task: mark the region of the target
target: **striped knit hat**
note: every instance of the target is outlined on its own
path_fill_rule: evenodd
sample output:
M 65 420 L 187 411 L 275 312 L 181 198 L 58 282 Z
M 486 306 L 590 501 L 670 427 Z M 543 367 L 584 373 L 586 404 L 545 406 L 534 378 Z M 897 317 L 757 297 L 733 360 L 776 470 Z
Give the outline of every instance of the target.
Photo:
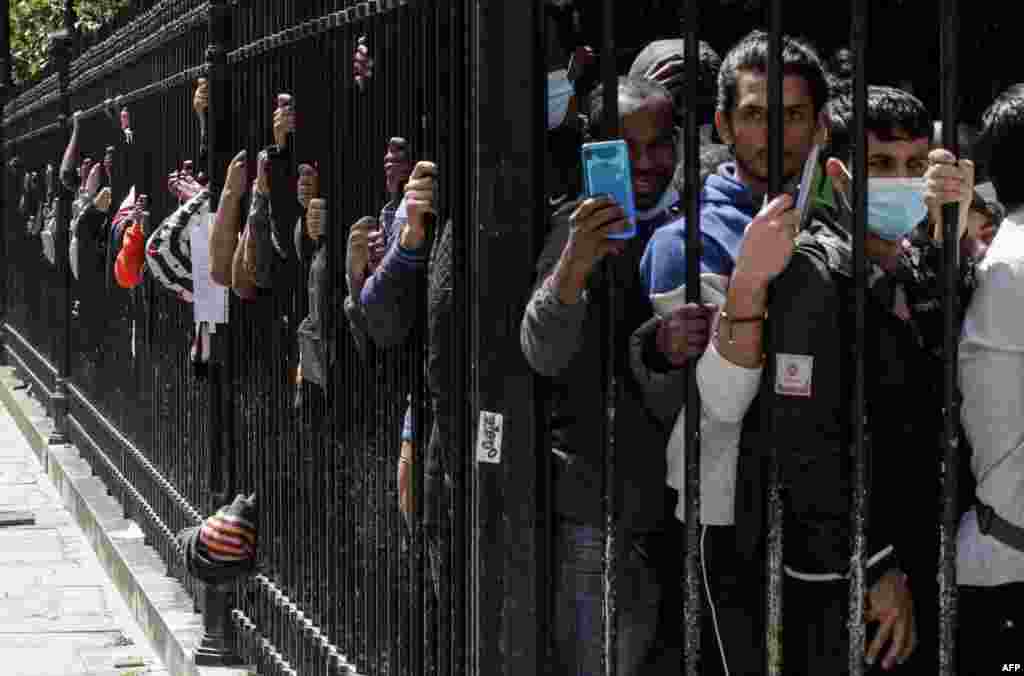
M 220 508 L 217 513 L 205 519 L 200 529 L 199 541 L 211 560 L 223 562 L 238 562 L 254 557 L 256 544 L 255 505 L 254 498 L 238 495 L 230 505 Z
M 193 286 L 191 248 L 191 226 L 209 213 L 210 194 L 208 189 L 203 189 L 194 197 L 180 207 L 159 226 L 149 238 L 146 248 L 146 258 L 148 266 L 154 277 L 164 286 L 176 294 L 181 300 L 191 303 L 193 298 Z

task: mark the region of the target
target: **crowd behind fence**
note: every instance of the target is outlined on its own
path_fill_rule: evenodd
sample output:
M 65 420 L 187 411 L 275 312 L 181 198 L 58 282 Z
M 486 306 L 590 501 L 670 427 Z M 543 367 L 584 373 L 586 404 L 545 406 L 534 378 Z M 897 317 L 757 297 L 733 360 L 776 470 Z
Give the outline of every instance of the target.
M 359 673 L 460 673 L 465 656 L 467 557 L 465 552 L 469 465 L 450 469 L 457 500 L 449 519 L 453 551 L 439 584 L 459 591 L 439 605 L 428 581 L 422 529 L 398 512 L 395 461 L 408 397 L 420 438 L 425 438 L 423 321 L 419 320 L 407 348 L 357 350 L 341 306 L 348 224 L 379 211 L 386 198 L 383 160 L 390 137 L 406 137 L 412 157 L 437 162 L 445 214 L 461 225 L 469 222 L 472 146 L 470 15 L 467 3 L 242 3 L 166 1 L 148 4 L 96 45 L 74 45 L 63 89 L 59 55 L 54 51 L 51 74 L 8 104 L 5 158 L 17 158 L 18 174 L 9 171 L 6 201 L 8 346 L 45 400 L 61 387 L 62 351 L 68 350 L 66 433 L 120 498 L 175 575 L 182 576 L 173 535 L 239 492 L 255 493 L 260 504 L 258 571 L 233 597 L 234 650 L 267 673 L 349 665 Z M 275 272 L 273 287 L 253 302 L 231 301 L 230 326 L 213 337 L 209 362 L 195 358 L 193 309 L 151 279 L 132 289 L 119 288 L 110 274 L 70 277 L 67 270 L 68 235 L 60 232 L 55 265 L 42 256 L 38 238 L 25 232 L 43 198 L 33 201 L 31 219 L 17 209 L 24 174 L 60 166 L 72 122 L 59 116 L 76 111 L 81 156 L 99 160 L 112 145 L 115 161 L 103 184 L 112 188 L 115 212 L 130 189 L 148 196 L 153 228 L 180 205 L 166 178 L 189 162 L 219 192 L 230 157 L 245 149 L 252 160 L 272 142 L 272 115 L 279 92 L 291 94 L 299 120 L 280 172 L 293 196 L 299 163 L 315 165 L 330 216 L 324 250 L 337 305 L 325 314 L 323 332 L 337 342 L 326 383 L 297 382 L 297 329 L 310 312 L 307 283 L 310 261 L 293 253 Z M 361 37 L 377 56 L 372 83 L 361 89 L 351 85 L 351 57 Z M 196 81 L 203 76 L 211 84 L 207 120 L 192 109 Z M 453 318 L 451 352 L 466 350 L 469 315 Z M 471 277 L 462 229 L 453 253 L 460 281 Z M 456 404 L 457 438 L 466 443 L 468 399 Z M 465 368 L 446 375 L 457 389 L 468 390 Z M 466 307 L 470 287 L 461 283 L 453 292 Z M 133 137 L 129 143 L 120 119 L 126 108 Z M 293 222 L 281 225 L 291 250 Z M 200 599 L 198 583 L 187 577 L 188 588 Z
M 558 495 L 570 473 L 550 410 L 561 394 L 557 379 L 537 378 L 519 337 L 546 282 L 535 279 L 537 254 L 558 238 L 559 210 L 578 187 L 578 137 L 566 170 L 564 139 L 543 126 L 544 73 L 565 62 L 553 50 L 583 58 L 583 43 L 597 48 L 589 84 L 603 83 L 604 118 L 587 129 L 608 139 L 623 136 L 619 83 L 638 23 L 620 2 L 572 2 L 164 0 L 136 3 L 88 45 L 76 34 L 56 35 L 45 76 L 4 103 L 3 339 L 6 356 L 50 407 L 58 428 L 51 443 L 75 443 L 203 609 L 206 632 L 195 659 L 218 665 L 239 658 L 267 674 L 423 674 L 562 673 L 566 573 Z M 231 191 L 233 157 L 246 150 L 240 227 L 256 212 L 261 151 L 268 151 L 275 265 L 250 294 L 228 291 L 227 321 L 213 329 L 194 320 L 197 300 L 187 303 L 147 269 L 141 284 L 123 289 L 112 270 L 120 245 L 106 221 L 94 259 L 68 260 L 76 188 L 62 185 L 62 158 L 74 137 L 81 155 L 100 162 L 114 148 L 101 185 L 113 194 L 109 214 L 133 207 L 128 191 L 148 195 L 148 236 L 193 197 L 182 185 L 210 191 L 207 227 L 216 228 Z M 613 263 L 604 263 L 589 301 L 600 326 L 600 414 L 586 424 L 599 430 L 598 519 L 600 630 L 594 627 L 602 673 L 631 676 L 618 657 L 633 638 L 621 623 L 635 605 L 616 566 L 655 543 L 622 527 L 623 483 L 635 475 L 633 439 L 619 427 L 640 391 L 630 376 L 631 289 Z M 872 448 L 866 426 L 865 304 L 869 303 L 865 243 L 868 190 L 865 124 L 873 28 L 882 20 L 867 0 L 852 1 L 851 70 L 852 268 L 855 276 L 850 469 L 849 674 L 864 673 L 868 538 L 871 500 Z M 409 301 L 410 329 L 390 344 L 380 326 L 351 308 L 367 296 L 353 285 L 351 240 L 362 217 L 387 218 L 399 204 L 389 176 L 398 156 L 410 167 L 423 160 L 436 164 L 432 229 L 420 266 L 429 270 Z M 669 598 L 664 673 L 717 673 L 721 637 L 708 636 L 701 501 L 701 416 L 686 416 L 685 505 L 680 508 L 665 596 Z M 958 436 L 956 390 L 955 211 L 945 210 L 942 430 L 945 484 L 934 516 L 941 529 L 939 591 L 934 660 L 914 673 L 955 674 Z M 256 495 L 258 544 L 253 574 L 237 584 L 205 585 L 184 569 L 179 534 L 238 495 Z M 782 433 L 768 422 L 766 537 L 756 577 L 765 636 L 751 641 L 766 674 L 788 673 L 783 649 L 784 507 Z M 638 29 L 644 38 L 685 37 L 684 100 L 696 101 L 701 38 L 724 29 L 717 9 L 652 1 L 649 16 L 672 17 L 672 25 Z M 688 108 L 679 116 L 679 217 L 698 220 L 704 119 Z M 956 0 L 944 0 L 940 17 L 941 88 L 942 143 L 957 156 Z M 761 23 L 768 27 L 767 110 L 780 111 L 783 103 L 783 2 L 772 0 Z M 766 193 L 772 198 L 784 188 L 782 114 L 768 126 Z M 697 228 L 685 232 L 686 300 L 700 302 L 702 239 Z M 323 233 L 314 238 L 299 184 L 315 173 L 326 216 Z M 701 411 L 696 365 L 686 366 L 685 406 Z M 285 100 L 295 122 L 283 146 L 274 133 Z M 53 216 L 56 254 L 48 259 L 39 240 Z M 774 396 L 764 392 L 755 404 L 770 421 Z M 571 111 L 589 113 L 588 99 L 578 96 Z M 572 603 L 595 602 L 592 586 Z M 324 372 L 311 372 L 310 349 Z M 409 254 L 397 243 L 387 256 Z

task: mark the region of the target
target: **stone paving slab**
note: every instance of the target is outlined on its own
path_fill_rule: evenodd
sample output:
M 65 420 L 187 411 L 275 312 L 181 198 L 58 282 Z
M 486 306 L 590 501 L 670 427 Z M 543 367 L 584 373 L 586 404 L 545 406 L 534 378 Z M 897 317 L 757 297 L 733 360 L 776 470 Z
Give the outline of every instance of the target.
M 3 673 L 15 676 L 95 676 L 83 659 L 83 654 L 109 652 L 125 649 L 118 647 L 131 640 L 119 631 L 106 632 L 49 634 L 44 633 L 15 635 L 0 635 L 0 660 L 11 669 Z
M 56 529 L 34 529 L 28 532 L 17 527 L 0 531 L 0 565 L 24 563 L 43 563 L 58 562 L 64 560 L 62 543 Z
M 0 675 L 5 676 L 126 676 L 148 674 L 169 675 L 96 558 L 94 552 L 32 450 L 4 406 L 0 405 L 0 508 L 31 511 L 37 519 L 34 525 L 0 527 Z M 142 667 L 117 668 L 118 662 L 132 655 L 143 660 Z M 88 474 L 79 462 L 73 472 L 87 481 Z M 124 519 L 111 522 L 126 528 Z M 90 491 L 100 494 L 94 483 Z
M 0 577 L 0 599 L 16 596 L 30 587 L 76 587 L 89 586 L 90 582 L 95 582 L 94 571 L 90 570 L 80 561 L 62 561 L 44 564 L 15 564 L 2 566 Z
M 32 586 L 0 599 L 0 635 L 12 633 L 44 633 L 113 631 L 119 629 L 119 621 L 108 607 L 103 588 L 99 586 L 78 587 L 58 586 Z
M 0 459 L 0 484 L 8 485 L 15 484 L 31 484 L 36 482 L 36 474 L 35 467 L 31 462 L 20 460 L 14 460 L 10 458 Z
M 42 483 L 50 489 L 58 505 L 66 505 L 72 523 L 84 529 L 84 538 L 77 543 L 69 539 L 66 520 L 54 513 L 36 520 L 49 524 L 50 530 L 60 529 L 62 553 L 67 557 L 88 556 L 112 584 L 106 587 L 108 607 L 133 618 L 126 623 L 127 644 L 96 647 L 98 652 L 73 664 L 65 664 L 52 676 L 139 676 L 146 674 L 165 676 L 255 676 L 255 670 L 246 667 L 226 668 L 198 667 L 192 662 L 191 656 L 203 633 L 202 618 L 195 611 L 195 603 L 178 581 L 166 576 L 167 566 L 152 547 L 146 545 L 136 524 L 124 518 L 124 510 L 74 446 L 48 446 L 54 426 L 43 406 L 23 389 L 12 389 L 19 383 L 11 368 L 0 368 L 0 402 L 12 412 L 14 425 L 6 424 L 0 405 L 0 448 L 29 441 L 29 452 L 46 464 Z M 103 661 L 101 653 L 113 654 L 113 648 L 119 645 L 134 653 L 161 656 L 146 661 L 146 667 L 120 669 Z M 0 676 L 9 676 L 4 668 L 3 645 L 0 641 Z M 40 671 L 30 676 L 51 676 L 51 672 Z M 31 647 L 21 646 L 22 653 L 32 654 Z M 16 670 L 11 676 L 29 676 Z M 0 634 L 0 639 L 17 636 Z M 73 634 L 77 636 L 93 636 L 98 634 Z M 0 465 L 6 460 L 0 454 Z
M 53 496 L 36 483 L 31 484 L 23 484 L 3 485 L 0 489 L 0 508 L 9 509 L 24 509 L 33 510 L 52 504 Z

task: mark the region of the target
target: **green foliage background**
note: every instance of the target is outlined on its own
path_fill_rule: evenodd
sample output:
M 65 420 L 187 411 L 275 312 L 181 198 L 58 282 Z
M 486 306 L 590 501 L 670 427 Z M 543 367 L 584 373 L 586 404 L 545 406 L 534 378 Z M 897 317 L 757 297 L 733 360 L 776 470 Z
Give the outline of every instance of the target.
M 16 83 L 35 80 L 46 66 L 48 59 L 48 35 L 63 27 L 63 0 L 11 0 L 11 19 L 10 37 L 13 60 L 13 77 Z M 94 32 L 129 4 L 129 0 L 76 0 L 74 4 L 77 14 L 77 29 L 83 33 Z

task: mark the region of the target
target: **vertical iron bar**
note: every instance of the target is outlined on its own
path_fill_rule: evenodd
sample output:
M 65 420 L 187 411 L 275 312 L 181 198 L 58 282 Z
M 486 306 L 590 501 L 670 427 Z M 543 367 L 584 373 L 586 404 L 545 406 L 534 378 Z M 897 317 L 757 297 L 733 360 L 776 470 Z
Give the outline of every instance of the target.
M 700 491 L 701 407 L 695 365 L 692 361 L 686 367 L 686 379 L 687 383 L 685 445 L 686 544 L 684 574 L 684 668 L 686 676 L 697 676 L 700 672 L 700 662 L 702 594 L 699 569 L 701 496 Z M 684 194 L 687 227 L 686 270 L 686 303 L 701 303 L 701 290 L 699 276 L 702 245 L 699 223 L 699 202 L 700 192 L 699 177 L 697 105 L 693 103 L 686 110 L 682 153 L 679 158 L 684 162 L 685 177 Z M 685 100 L 693 102 L 697 101 L 698 54 L 698 0 L 689 0 L 685 3 L 683 23 L 687 95 Z
M 73 196 L 60 180 L 56 181 L 58 199 L 57 212 L 57 235 L 55 239 L 57 277 L 60 281 L 61 290 L 59 294 L 58 325 L 54 335 L 62 335 L 62 339 L 56 339 L 57 359 L 57 374 L 50 402 L 55 428 L 48 441 L 51 446 L 70 443 L 67 417 L 69 404 L 68 397 L 68 384 L 71 374 L 71 293 L 72 283 L 70 265 L 67 255 L 68 249 L 71 200 Z M 62 131 L 62 142 L 65 147 L 70 142 L 71 131 L 70 70 L 75 22 L 76 18 L 72 0 L 65 0 L 63 30 L 50 35 L 51 56 L 56 61 L 59 92 L 59 107 L 58 118 Z
M 783 502 L 777 433 L 772 422 L 772 398 L 770 394 L 761 402 L 765 412 L 763 418 L 770 445 L 767 509 L 768 526 L 767 541 L 767 633 L 766 642 L 767 672 L 769 676 L 782 676 L 783 660 Z M 783 67 L 782 0 L 771 0 L 769 8 L 769 55 L 768 84 L 769 198 L 781 193 L 783 183 L 783 125 L 782 102 Z M 774 375 L 766 372 L 765 377 L 770 380 Z
M 207 176 L 209 180 L 211 210 L 216 208 L 230 150 L 231 136 L 231 103 L 227 63 L 227 43 L 229 39 L 229 6 L 226 0 L 212 0 L 209 7 L 208 42 L 206 53 L 209 87 Z M 230 384 L 233 371 L 229 325 L 222 325 L 213 345 L 210 373 L 208 430 L 211 496 L 214 501 L 223 501 L 230 495 L 233 470 L 231 459 L 233 455 L 231 388 L 223 388 L 222 378 Z M 205 666 L 227 666 L 237 664 L 241 661 L 234 652 L 233 627 L 229 617 L 230 603 L 230 585 L 205 585 L 203 611 L 204 635 L 194 654 L 195 664 Z M 230 352 L 222 358 L 220 352 L 223 348 Z M 215 476 L 221 479 L 214 484 Z
M 865 250 L 867 199 L 867 141 L 865 133 L 867 98 L 866 50 L 868 45 L 868 1 L 853 0 L 851 43 L 855 60 L 854 83 L 854 110 L 852 136 L 854 143 L 853 188 L 852 202 L 854 211 L 853 256 L 855 287 L 855 323 L 854 388 L 852 405 L 853 455 L 853 482 L 851 493 L 851 518 L 850 581 L 848 607 L 848 655 L 850 676 L 858 676 L 864 672 L 865 636 L 864 618 L 866 538 L 870 515 L 870 443 L 867 437 L 865 401 L 865 349 L 867 273 L 867 262 Z
M 617 304 L 617 292 L 612 259 L 606 259 L 605 265 L 607 292 L 605 311 L 605 325 L 606 339 L 603 358 L 605 395 L 602 413 L 604 440 L 603 507 L 604 517 L 603 580 L 604 606 L 604 641 L 603 650 L 604 672 L 606 676 L 617 676 L 617 615 L 616 592 L 617 555 L 616 472 L 614 414 L 617 398 Z M 615 34 L 615 8 L 613 0 L 602 0 L 602 47 L 600 61 L 603 86 L 603 134 L 606 139 L 618 138 L 620 132 L 618 105 L 618 83 Z
M 414 541 L 414 557 L 418 564 L 414 582 L 419 610 L 419 633 L 416 647 L 421 673 L 437 673 L 436 647 L 439 636 L 436 628 L 437 604 L 433 589 L 433 574 L 431 569 L 429 543 L 426 531 L 422 524 L 426 505 L 424 489 L 416 492 L 416 512 L 419 517 L 417 532 L 418 536 Z M 417 48 L 411 53 L 425 55 L 416 61 L 416 81 L 421 83 L 410 108 L 415 114 L 415 143 L 417 158 L 437 163 L 441 161 L 431 140 L 428 127 L 430 116 L 438 112 L 433 106 L 431 77 L 436 68 L 436 52 L 431 49 L 430 30 L 430 3 L 420 3 L 415 7 Z M 414 415 L 414 433 L 417 457 L 422 460 L 413 466 L 414 486 L 425 486 L 424 469 L 427 443 L 423 422 L 423 390 L 422 365 L 414 360 L 407 389 L 412 394 L 411 403 Z M 425 337 L 423 316 L 424 304 L 422 295 L 416 305 L 416 321 L 413 334 Z M 429 219 L 426 227 L 438 227 L 437 219 Z M 442 182 L 446 167 L 440 166 Z
M 474 97 L 476 90 L 473 76 L 477 71 L 478 55 L 474 47 L 478 21 L 473 0 L 463 0 L 455 5 L 461 9 L 464 25 L 460 32 L 465 78 L 461 110 L 466 118 L 464 144 L 462 156 L 464 184 L 468 189 L 468 196 L 463 203 L 461 222 L 468 224 L 453 231 L 453 270 L 458 272 L 458 281 L 453 282 L 453 297 L 467 312 L 460 315 L 460 324 L 455 343 L 456 354 L 469 357 L 457 360 L 457 382 L 464 392 L 474 392 L 475 354 L 471 352 L 477 324 L 477 308 L 472 302 L 475 285 L 476 258 L 472 256 L 472 227 L 477 221 L 475 194 L 479 187 L 479 175 L 474 164 L 478 124 Z M 475 544 L 470 540 L 475 516 L 476 485 L 472 482 L 474 461 L 470 449 L 473 402 L 470 397 L 456 398 L 459 403 L 454 421 L 456 458 L 461 458 L 460 468 L 462 473 L 461 507 L 463 511 L 461 520 L 462 572 L 463 595 L 459 607 L 463 609 L 463 673 L 472 676 L 477 674 L 476 623 L 471 619 L 475 616 L 478 599 L 475 576 Z
M 940 532 L 941 565 L 939 578 L 940 598 L 940 635 L 939 670 L 940 676 L 953 676 L 956 671 L 957 588 L 956 584 L 958 471 L 959 463 L 957 368 L 957 341 L 958 333 L 956 309 L 958 274 L 957 255 L 959 245 L 958 230 L 958 205 L 952 204 L 943 207 L 943 279 L 944 285 L 943 306 L 944 314 L 943 443 L 944 447 L 942 517 Z M 941 29 L 941 85 L 943 146 L 958 157 L 957 113 L 958 83 L 957 60 L 957 44 L 959 21 L 957 0 L 943 0 L 940 13 Z
M 536 75 L 542 67 L 536 16 L 542 4 L 479 0 L 467 5 L 475 9 L 474 56 L 475 188 L 475 214 L 466 230 L 474 249 L 472 313 L 471 377 L 475 382 L 471 429 L 483 421 L 487 427 L 486 412 L 500 413 L 503 420 L 491 419 L 501 436 L 500 462 L 490 462 L 485 454 L 478 458 L 471 444 L 474 498 L 473 540 L 474 591 L 472 595 L 474 633 L 471 676 L 538 674 L 548 671 L 535 614 L 539 611 L 538 589 L 536 456 L 550 447 L 537 445 L 534 406 L 535 375 L 522 357 L 519 335 L 522 312 L 508 312 L 509 307 L 521 308 L 525 290 L 532 288 L 536 237 L 544 237 L 545 208 L 539 150 L 544 129 L 544 80 Z M 522 48 L 522 58 L 505 58 L 506 49 Z M 477 439 L 477 449 L 481 450 L 487 439 Z
M 13 229 L 7 226 L 11 221 L 8 209 L 8 187 L 11 183 L 8 172 L 8 154 L 5 143 L 6 129 L 2 119 L 11 90 L 11 74 L 12 66 L 10 44 L 10 0 L 0 0 L 0 218 L 4 219 L 5 226 L 0 233 L 0 366 L 7 364 L 5 344 L 6 332 L 5 325 L 8 319 L 8 285 L 11 272 L 8 266 L 8 236 Z
M 367 438 L 367 409 L 371 403 L 366 398 L 366 368 L 356 368 L 361 404 L 356 410 L 356 417 L 347 434 L 351 452 L 342 454 L 341 481 L 347 517 L 343 523 L 342 540 L 342 580 L 340 597 L 346 601 L 340 610 L 339 625 L 340 632 L 339 647 L 349 655 L 354 656 L 354 640 L 356 601 L 352 568 L 356 553 L 354 533 L 357 507 L 351 502 L 353 470 L 357 460 L 356 448 L 361 448 Z M 356 124 L 353 97 L 358 95 L 354 86 L 346 82 L 345 86 L 335 87 L 336 96 L 340 99 L 340 107 L 344 112 L 345 138 L 355 138 Z M 333 35 L 336 57 L 345 64 L 351 57 L 350 42 L 345 39 L 348 32 L 337 30 Z M 347 185 L 349 162 L 341 161 L 343 185 Z

